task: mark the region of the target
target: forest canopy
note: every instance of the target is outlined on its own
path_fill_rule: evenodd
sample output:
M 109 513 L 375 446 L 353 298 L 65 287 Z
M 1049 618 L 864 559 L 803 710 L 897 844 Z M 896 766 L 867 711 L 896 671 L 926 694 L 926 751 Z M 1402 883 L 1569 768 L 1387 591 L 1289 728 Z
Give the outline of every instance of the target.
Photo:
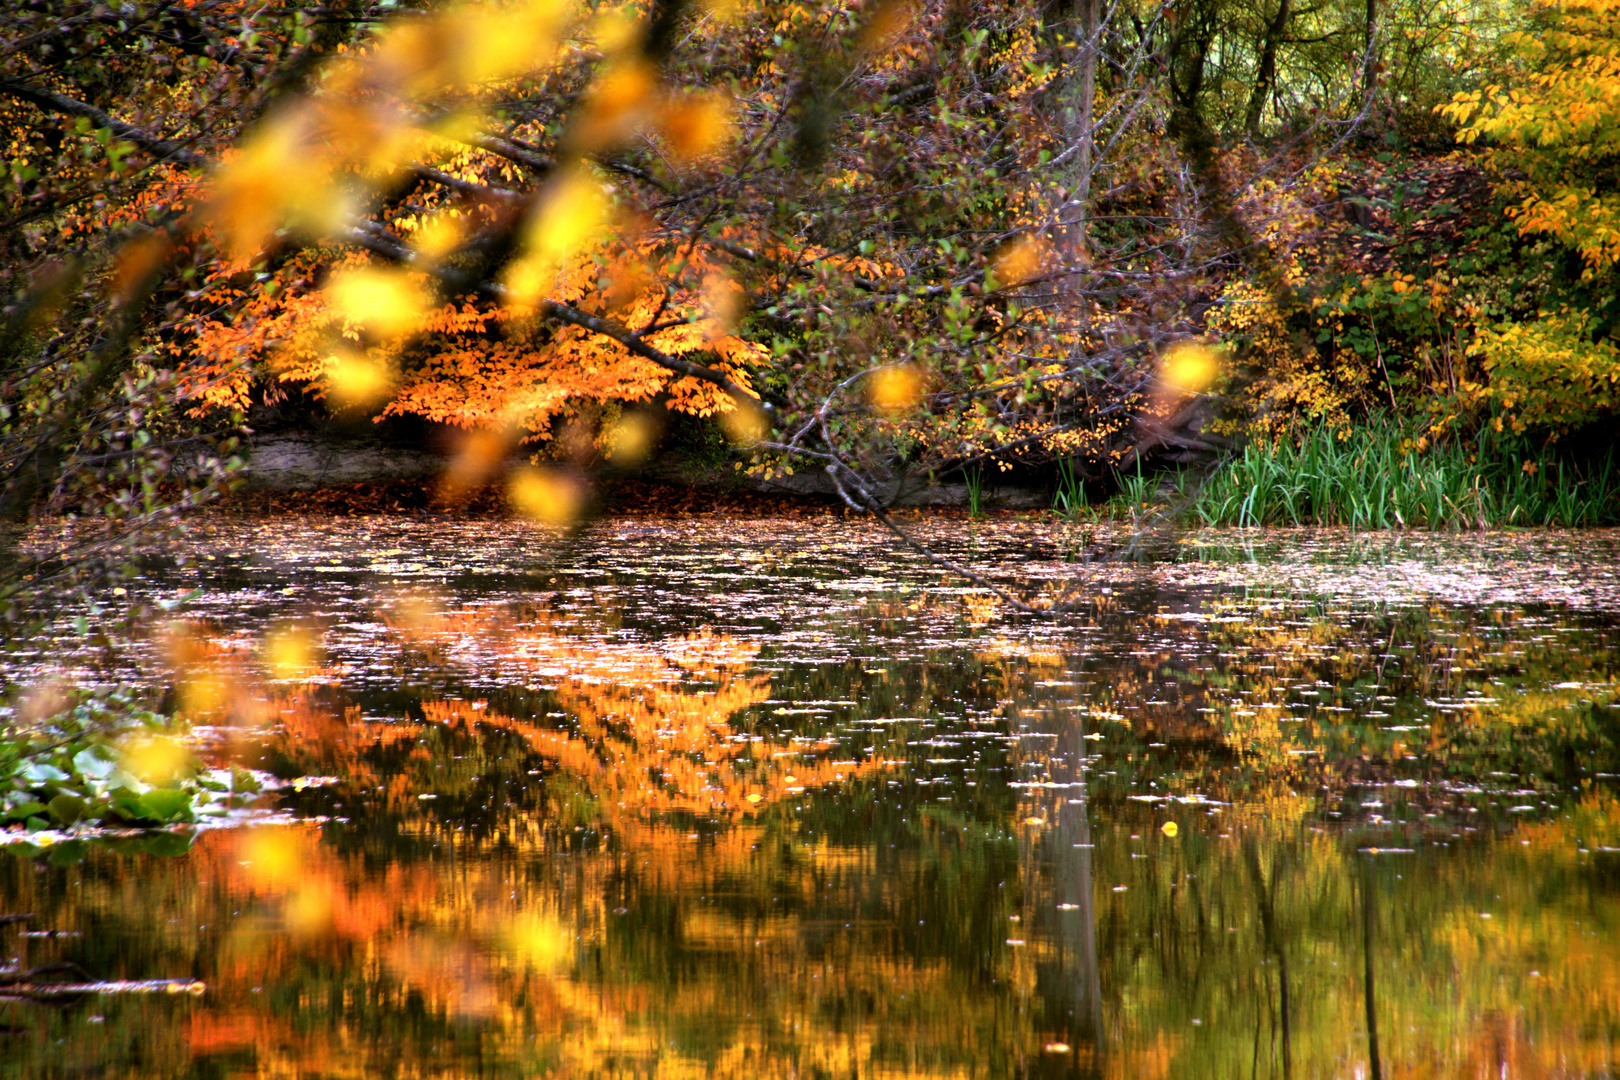
M 572 4 L 559 0 L 431 5 L 40 2 L 22 5 L 0 40 L 0 111 L 6 135 L 1 483 L 8 518 L 71 508 L 139 524 L 213 496 L 241 466 L 231 434 L 251 409 L 309 400 L 348 420 L 416 417 L 469 432 L 451 486 L 505 483 L 515 504 L 545 521 L 571 521 L 596 470 L 637 465 L 674 415 L 719 425 L 751 471 L 823 470 L 849 506 L 879 513 L 917 477 L 1059 467 L 1104 485 L 1131 468 L 1215 464 L 1253 441 L 1278 443 L 1395 420 L 1414 449 L 1506 430 L 1543 445 L 1603 426 L 1619 406 L 1613 275 L 1615 6 L 1605 0 L 1529 5 L 1419 0 L 1307 6 L 1257 0 L 1015 2 Z M 536 464 L 499 475 L 520 443 Z

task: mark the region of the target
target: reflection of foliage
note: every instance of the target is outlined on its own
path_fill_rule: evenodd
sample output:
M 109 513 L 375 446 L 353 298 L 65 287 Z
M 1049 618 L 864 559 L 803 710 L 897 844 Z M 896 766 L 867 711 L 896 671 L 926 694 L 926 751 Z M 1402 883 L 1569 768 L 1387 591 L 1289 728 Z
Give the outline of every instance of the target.
M 771 741 L 734 727 L 732 716 L 770 697 L 769 681 L 747 674 L 758 647 L 706 631 L 649 645 L 586 643 L 539 610 L 527 610 L 518 619 L 500 612 L 460 611 L 405 625 L 413 646 L 471 648 L 527 680 L 542 673 L 553 685 L 549 695 L 565 725 L 505 715 L 485 702 L 426 702 L 422 708 L 429 722 L 453 726 L 498 728 L 520 736 L 531 750 L 552 761 L 585 792 L 616 831 L 631 828 L 638 819 L 676 814 L 718 823 L 734 821 L 796 794 L 849 780 L 885 766 L 881 760 L 835 761 L 828 756 L 834 744 L 830 739 Z

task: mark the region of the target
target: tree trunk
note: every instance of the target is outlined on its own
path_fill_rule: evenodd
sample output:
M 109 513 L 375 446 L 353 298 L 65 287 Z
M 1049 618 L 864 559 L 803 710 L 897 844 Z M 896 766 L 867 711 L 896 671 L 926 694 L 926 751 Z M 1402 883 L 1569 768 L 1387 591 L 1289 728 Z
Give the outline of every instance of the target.
M 1258 134 L 1260 119 L 1266 100 L 1275 84 L 1277 51 L 1291 16 L 1290 0 L 1280 0 L 1276 15 L 1267 26 L 1261 45 L 1261 54 L 1254 87 L 1248 102 L 1245 119 L 1245 130 L 1252 137 Z
M 1080 266 L 1085 262 L 1087 225 L 1095 164 L 1095 96 L 1100 33 L 1101 0 L 1075 0 L 1073 26 L 1076 41 L 1081 44 L 1069 105 L 1065 112 L 1066 142 L 1076 148 L 1073 180 L 1068 184 L 1069 196 L 1060 214 L 1061 253 L 1067 266 Z

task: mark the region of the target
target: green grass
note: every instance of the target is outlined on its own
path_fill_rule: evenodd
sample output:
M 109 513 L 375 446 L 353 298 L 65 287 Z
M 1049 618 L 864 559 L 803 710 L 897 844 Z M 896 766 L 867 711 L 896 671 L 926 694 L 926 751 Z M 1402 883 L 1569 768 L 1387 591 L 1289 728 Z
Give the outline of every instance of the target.
M 1343 525 L 1365 529 L 1410 528 L 1447 529 L 1504 526 L 1594 526 L 1620 523 L 1620 466 L 1613 455 L 1584 466 L 1573 465 L 1522 438 L 1485 429 L 1472 441 L 1454 441 L 1420 451 L 1411 449 L 1412 429 L 1396 422 L 1375 420 L 1341 440 L 1321 429 L 1298 442 L 1270 446 L 1254 442 L 1211 477 L 1192 499 L 1188 513 L 1208 525 Z
M 1060 459 L 1057 463 L 1057 485 L 1054 495 L 1054 510 L 1061 515 L 1072 519 L 1080 516 L 1087 506 L 1083 485 L 1071 459 Z

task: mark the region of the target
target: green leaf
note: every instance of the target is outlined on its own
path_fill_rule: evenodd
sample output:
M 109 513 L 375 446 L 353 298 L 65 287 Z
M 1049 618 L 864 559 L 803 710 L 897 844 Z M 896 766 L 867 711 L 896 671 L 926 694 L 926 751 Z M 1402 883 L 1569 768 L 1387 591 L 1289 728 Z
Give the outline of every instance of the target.
M 188 792 L 177 789 L 154 789 L 139 797 L 139 803 L 145 812 L 145 817 L 162 822 L 181 821 L 192 820 L 191 796 Z
M 72 760 L 73 767 L 77 773 L 87 778 L 98 780 L 107 780 L 117 768 L 116 762 L 101 755 L 97 747 L 89 747 L 76 754 Z
M 37 786 L 66 782 L 71 779 L 70 774 L 48 763 L 29 761 L 20 765 L 14 774 L 30 784 Z
M 53 819 L 63 824 L 72 824 L 80 820 L 84 815 L 86 804 L 85 799 L 64 793 L 56 796 L 50 800 L 46 807 Z

